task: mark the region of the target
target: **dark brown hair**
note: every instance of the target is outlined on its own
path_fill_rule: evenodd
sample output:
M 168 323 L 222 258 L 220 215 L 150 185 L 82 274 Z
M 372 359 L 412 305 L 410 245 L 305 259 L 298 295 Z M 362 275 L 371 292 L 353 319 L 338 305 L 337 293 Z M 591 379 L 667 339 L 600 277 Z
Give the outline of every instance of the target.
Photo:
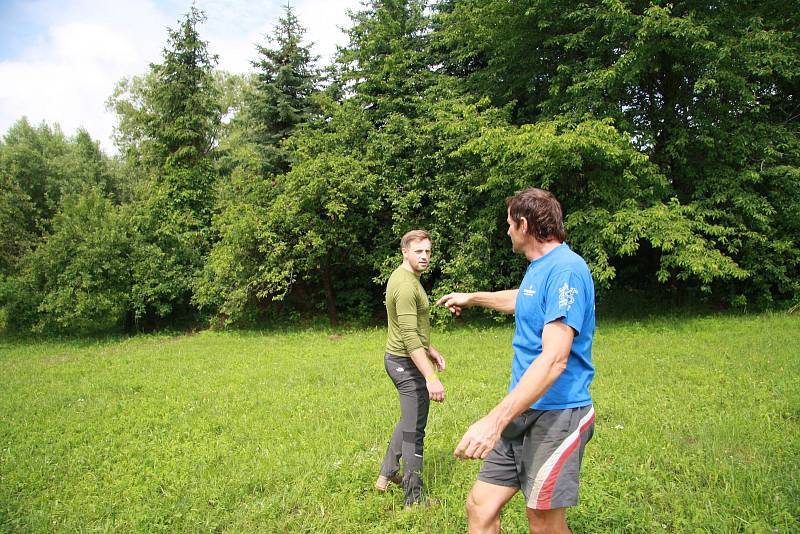
M 533 187 L 517 192 L 505 200 L 512 220 L 518 225 L 523 217 L 527 220 L 528 226 L 527 232 L 540 241 L 547 241 L 554 239 L 563 242 L 566 238 L 566 233 L 563 223 L 563 215 L 561 206 L 553 194 L 548 191 Z

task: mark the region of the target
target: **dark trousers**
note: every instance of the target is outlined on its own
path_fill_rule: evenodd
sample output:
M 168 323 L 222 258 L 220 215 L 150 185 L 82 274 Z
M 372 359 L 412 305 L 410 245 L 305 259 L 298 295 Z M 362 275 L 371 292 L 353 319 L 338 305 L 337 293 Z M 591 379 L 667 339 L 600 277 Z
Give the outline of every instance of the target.
M 423 465 L 423 457 L 424 439 L 430 403 L 426 381 L 410 357 L 402 357 L 386 353 L 384 358 L 386 371 L 397 389 L 400 401 L 401 415 L 392 435 L 381 468 L 381 474 L 390 477 L 399 471 L 400 467 L 399 461 L 402 456 L 404 469 L 403 484 L 405 495 L 405 504 L 409 505 L 422 499 L 423 485 L 421 477 Z

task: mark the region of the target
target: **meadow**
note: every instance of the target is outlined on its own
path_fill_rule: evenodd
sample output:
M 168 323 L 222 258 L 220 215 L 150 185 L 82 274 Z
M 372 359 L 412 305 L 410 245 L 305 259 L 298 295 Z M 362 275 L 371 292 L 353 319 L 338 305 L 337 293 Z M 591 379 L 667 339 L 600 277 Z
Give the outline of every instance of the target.
M 447 389 L 446 403 L 432 406 L 426 443 L 425 479 L 436 506 L 405 511 L 399 487 L 381 495 L 371 488 L 399 409 L 394 390 L 382 367 L 383 328 L 220 332 L 78 340 L 0 340 L 0 532 L 94 532 L 465 533 L 464 500 L 480 464 L 453 459 L 452 451 L 465 429 L 503 396 L 509 378 L 511 326 L 458 324 L 433 332 L 433 341 L 449 361 L 441 377 Z M 594 355 L 597 374 L 592 389 L 598 416 L 594 437 L 586 449 L 580 504 L 569 512 L 568 519 L 575 533 L 649 532 L 800 533 L 800 316 L 775 313 L 756 315 L 665 316 L 645 319 L 607 320 L 598 324 Z M 527 532 L 523 500 L 517 495 L 503 513 L 503 533 Z

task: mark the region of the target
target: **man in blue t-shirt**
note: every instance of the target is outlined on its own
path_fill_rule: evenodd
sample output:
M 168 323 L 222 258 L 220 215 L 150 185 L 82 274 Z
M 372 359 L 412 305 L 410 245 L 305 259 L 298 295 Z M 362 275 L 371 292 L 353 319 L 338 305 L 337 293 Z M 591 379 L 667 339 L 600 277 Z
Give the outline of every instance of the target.
M 514 252 L 524 254 L 530 262 L 519 289 L 492 292 L 450 293 L 436 301 L 458 316 L 464 307 L 481 306 L 515 314 L 514 354 L 509 392 L 497 406 L 467 430 L 454 452 L 456 457 L 485 460 L 467 500 L 469 533 L 500 532 L 500 511 L 518 490 L 524 493 L 531 532 L 567 534 L 566 507 L 576 505 L 578 500 L 579 472 L 585 446 L 594 430 L 594 411 L 589 389 L 594 373 L 591 357 L 595 320 L 594 284 L 586 262 L 566 245 L 561 206 L 550 192 L 530 187 L 507 199 L 509 234 Z

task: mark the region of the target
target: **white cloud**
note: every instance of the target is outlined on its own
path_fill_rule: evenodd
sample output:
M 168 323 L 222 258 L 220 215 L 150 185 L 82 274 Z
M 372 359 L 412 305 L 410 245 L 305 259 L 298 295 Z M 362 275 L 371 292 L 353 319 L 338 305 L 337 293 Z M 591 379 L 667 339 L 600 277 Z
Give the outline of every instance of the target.
M 79 127 L 85 128 L 107 153 L 115 152 L 110 139 L 115 116 L 105 110 L 105 103 L 119 79 L 145 73 L 150 62 L 159 62 L 167 37 L 166 27 L 175 27 L 189 6 L 173 0 L 125 2 L 111 2 L 100 0 L 42 0 L 23 8 L 35 9 L 37 19 L 47 30 L 41 35 L 29 36 L 30 46 L 13 58 L 0 62 L 0 134 L 4 134 L 13 123 L 24 115 L 34 124 L 44 121 L 50 124 L 59 123 L 65 133 L 72 136 Z M 197 7 L 206 12 L 208 19 L 200 29 L 202 37 L 209 42 L 210 51 L 219 56 L 219 67 L 234 72 L 244 72 L 251 69 L 249 61 L 255 58 L 255 43 L 263 44 L 265 35 L 270 35 L 283 11 L 284 0 L 269 2 L 253 2 L 245 0 L 200 0 Z M 360 0 L 302 0 L 293 4 L 302 25 L 307 28 L 306 40 L 315 42 L 314 49 L 322 64 L 331 62 L 336 44 L 345 44 L 347 38 L 337 27 L 349 25 L 346 9 L 358 9 Z
M 95 6 L 82 1 L 61 9 L 55 5 L 42 5 L 40 16 L 50 22 L 47 32 L 33 40 L 36 45 L 23 51 L 17 59 L 0 63 L 0 79 L 6 81 L 0 85 L 0 131 L 4 132 L 18 119 L 25 115 L 34 124 L 44 121 L 50 124 L 59 123 L 66 134 L 71 135 L 80 127 L 84 127 L 108 152 L 113 148 L 109 139 L 114 119 L 105 111 L 105 102 L 112 92 L 117 81 L 124 77 L 143 72 L 151 59 L 157 57 L 160 47 L 156 38 L 163 34 L 164 18 L 151 2 L 136 3 L 135 8 L 122 2 L 113 10 L 101 2 Z
M 343 0 L 327 2 L 318 0 L 302 0 L 297 4 L 296 15 L 301 23 L 307 30 L 306 36 L 308 40 L 314 42 L 314 53 L 320 56 L 321 65 L 332 63 L 337 44 L 341 46 L 347 44 L 347 37 L 341 28 L 350 27 L 350 20 L 346 13 L 348 9 L 356 11 L 360 8 L 361 1 L 357 0 Z

